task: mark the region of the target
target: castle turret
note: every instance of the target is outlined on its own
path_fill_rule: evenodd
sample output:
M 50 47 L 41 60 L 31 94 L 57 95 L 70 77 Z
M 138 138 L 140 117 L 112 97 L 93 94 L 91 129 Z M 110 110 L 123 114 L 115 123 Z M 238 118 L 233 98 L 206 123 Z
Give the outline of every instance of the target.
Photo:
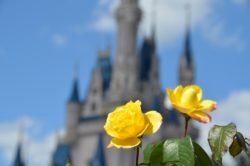
M 16 152 L 16 155 L 14 161 L 13 166 L 25 166 L 24 159 L 23 161 L 22 155 L 21 144 L 21 140 L 18 144 Z
M 162 109 L 160 108 L 161 102 L 161 88 L 159 74 L 159 58 L 157 54 L 156 32 L 156 14 L 154 9 L 152 12 L 152 22 L 151 35 L 144 38 L 140 52 L 139 57 L 139 77 L 140 89 L 139 87 L 140 92 L 139 97 L 143 102 L 143 106 L 146 110 L 155 109 L 159 111 Z M 155 1 L 152 5 L 154 7 L 155 5 Z
M 81 109 L 81 104 L 79 95 L 78 78 L 78 77 L 75 73 L 75 76 L 72 89 L 71 95 L 67 103 L 67 108 L 66 125 L 66 139 L 68 143 L 72 143 L 75 141 L 77 132 L 77 126 L 79 121 Z
M 195 70 L 193 57 L 191 47 L 191 42 L 190 35 L 191 37 L 190 26 L 190 16 L 189 7 L 187 10 L 187 21 L 185 39 L 184 44 L 184 48 L 183 53 L 180 60 L 179 73 L 179 83 L 184 86 L 189 85 L 193 83 L 194 83 L 195 75 Z
M 106 93 L 110 86 L 111 77 L 112 73 L 111 54 L 110 45 L 106 49 L 98 52 L 98 56 L 97 67 L 98 68 L 101 70 L 102 83 L 102 87 L 103 97 L 107 94 Z
M 151 63 L 150 76 L 150 80 L 152 88 L 152 92 L 154 92 L 154 96 L 159 96 L 161 93 L 161 86 L 160 81 L 159 68 L 160 64 L 159 63 L 159 57 L 157 51 L 157 45 L 156 28 L 156 18 L 157 20 L 156 14 L 156 10 L 155 8 L 153 9 L 152 18 L 152 25 L 151 40 L 152 54 Z M 153 4 L 154 7 L 157 5 L 155 4 Z M 155 1 L 154 3 L 156 3 Z
M 94 69 L 93 68 L 92 76 L 89 87 L 87 99 L 84 107 L 83 116 L 102 115 L 105 113 L 102 106 L 103 106 L 103 101 L 110 86 L 110 83 L 112 71 L 112 67 L 110 55 L 110 49 L 108 46 L 106 49 L 98 51 L 98 57 L 96 65 Z
M 180 60 L 179 77 L 179 84 L 185 86 L 189 85 L 194 84 L 195 80 L 195 68 L 194 61 L 192 53 L 191 44 L 191 35 L 190 24 L 191 18 L 190 7 L 188 4 L 186 8 L 187 13 L 186 18 L 187 23 L 186 24 L 186 31 L 184 45 L 184 49 L 183 54 Z M 199 129 L 191 122 L 190 121 L 188 132 L 191 137 L 195 140 L 199 137 Z M 184 127 L 184 119 L 182 119 L 182 130 Z
M 112 77 L 110 93 L 109 94 L 109 101 L 110 105 L 115 106 L 123 103 L 128 100 L 134 99 L 137 97 L 138 83 L 137 85 L 138 75 L 138 63 L 136 53 L 137 48 L 136 48 L 138 24 L 139 24 L 141 17 L 141 11 L 138 4 L 138 0 L 122 0 L 118 8 L 115 13 L 118 26 L 118 43 L 117 54 Z

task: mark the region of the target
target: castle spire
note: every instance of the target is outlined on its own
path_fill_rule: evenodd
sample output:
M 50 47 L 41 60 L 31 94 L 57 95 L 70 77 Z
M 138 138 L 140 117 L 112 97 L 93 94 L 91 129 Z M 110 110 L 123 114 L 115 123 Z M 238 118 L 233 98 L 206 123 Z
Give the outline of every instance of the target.
M 24 123 L 21 123 L 20 127 L 19 131 L 20 129 L 19 134 L 18 143 L 16 151 L 16 155 L 14 161 L 13 166 L 25 166 L 24 159 L 23 161 L 22 154 L 22 141 L 23 135 Z
M 184 54 L 182 55 L 186 56 L 186 59 L 189 66 L 192 60 L 191 44 L 190 37 L 191 33 L 190 35 L 191 31 L 190 33 L 191 29 L 190 31 L 191 25 L 191 11 L 190 4 L 187 4 L 186 7 L 186 30 L 185 39 Z
M 157 44 L 155 43 L 156 41 L 156 30 L 157 26 L 156 28 L 157 22 L 157 15 L 156 10 L 157 4 L 157 0 L 152 0 L 152 9 L 151 13 L 152 11 L 151 15 L 152 13 L 151 17 L 152 21 L 151 19 L 151 36 L 153 43 Z
M 118 8 L 115 13 L 118 26 L 117 51 L 116 61 L 114 65 L 114 72 L 112 76 L 111 85 L 109 93 L 109 99 L 110 103 L 114 103 L 115 106 L 121 104 L 120 98 L 126 101 L 129 99 L 131 100 L 137 98 L 138 83 L 137 78 L 138 80 L 138 75 L 136 71 L 138 70 L 138 60 L 136 55 L 137 53 L 137 33 L 138 27 L 141 17 L 141 10 L 138 4 L 138 0 L 122 0 Z
M 25 166 L 22 156 L 21 143 L 22 142 L 19 142 L 17 147 L 16 156 L 15 157 L 13 166 Z
M 73 141 L 75 141 L 76 137 L 76 130 L 79 119 L 81 112 L 81 103 L 79 95 L 78 78 L 78 65 L 75 65 L 74 72 L 74 78 L 72 90 L 71 95 L 68 101 L 67 106 L 66 126 L 66 139 L 70 145 Z
M 180 60 L 179 76 L 179 80 L 180 84 L 185 86 L 188 85 L 193 84 L 194 80 L 194 74 L 195 76 L 193 57 L 191 47 L 191 11 L 190 4 L 187 4 L 186 7 L 186 26 L 184 44 L 184 48 L 183 53 Z
M 69 101 L 70 102 L 80 102 L 79 92 L 78 83 L 78 74 L 79 72 L 78 65 L 75 65 L 74 74 L 74 79 L 71 95 Z

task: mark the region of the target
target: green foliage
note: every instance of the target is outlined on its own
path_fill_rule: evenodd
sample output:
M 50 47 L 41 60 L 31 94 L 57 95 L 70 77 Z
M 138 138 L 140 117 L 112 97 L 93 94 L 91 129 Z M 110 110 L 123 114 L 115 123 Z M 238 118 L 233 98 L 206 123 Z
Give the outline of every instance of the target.
M 243 150 L 247 154 L 250 159 L 250 153 L 249 148 L 248 150 L 249 145 L 247 141 L 248 139 L 244 137 L 242 133 L 238 132 L 237 131 L 235 124 L 231 123 L 225 126 L 221 126 L 215 125 L 209 132 L 209 137 L 208 139 L 210 147 L 212 151 L 212 157 L 214 161 L 214 165 L 218 165 L 219 162 L 221 166 L 222 164 L 222 159 L 223 155 L 228 151 L 229 148 L 229 153 L 234 157 L 238 156 Z
M 210 147 L 212 151 L 212 161 L 210 158 L 201 146 L 195 142 L 188 136 L 184 138 L 180 139 L 169 139 L 157 142 L 156 143 L 147 145 L 144 151 L 144 161 L 138 166 L 202 166 L 222 166 L 222 159 L 225 154 L 228 150 L 233 157 L 239 156 L 238 161 L 238 165 L 248 165 L 250 162 L 250 143 L 249 139 L 245 138 L 242 133 L 238 132 L 237 131 L 235 124 L 231 123 L 224 126 L 215 125 L 210 129 L 208 139 Z M 246 154 L 244 158 L 240 155 L 243 150 Z
M 229 149 L 230 154 L 234 157 L 235 157 L 241 153 L 242 152 L 242 148 L 238 140 L 236 139 L 234 139 L 232 144 L 231 145 Z
M 186 137 L 182 139 L 170 139 L 165 141 L 163 147 L 163 162 L 166 163 L 174 163 L 178 166 L 181 166 L 194 165 L 194 150 L 191 138 L 190 137 Z
M 186 137 L 182 139 L 168 139 L 164 141 L 158 142 L 159 143 L 149 145 L 145 148 L 144 153 L 144 163 L 139 164 L 142 166 L 144 165 L 157 166 L 168 166 L 172 165 L 181 166 L 190 166 L 194 165 L 195 161 L 194 153 L 194 149 L 191 138 L 190 137 Z
M 237 132 L 234 138 L 234 140 L 229 149 L 230 154 L 234 157 L 238 156 L 243 150 L 246 151 L 247 151 L 247 147 L 244 136 L 239 132 Z
M 144 150 L 144 162 L 141 164 L 146 163 L 150 163 L 150 159 L 153 151 L 154 153 L 159 152 L 157 151 L 162 150 L 162 148 L 164 141 L 160 141 L 152 144 L 148 144 Z M 159 158 L 162 156 L 157 157 Z
M 222 158 L 224 155 L 228 150 L 233 141 L 234 137 L 235 136 L 237 131 L 236 128 L 235 124 L 231 123 L 229 125 L 223 126 L 216 125 L 210 129 L 208 139 L 210 147 L 212 151 L 212 156 L 213 160 L 218 161 L 221 163 L 222 163 Z
M 248 149 L 249 145 L 248 140 L 247 138 L 244 138 L 243 134 L 239 132 L 238 131 L 234 139 L 234 142 L 237 142 L 239 144 L 235 145 L 234 144 L 234 143 L 231 145 L 232 146 L 237 146 L 238 149 L 242 149 L 241 150 L 240 152 L 236 154 L 233 154 L 229 153 L 234 157 L 238 155 L 243 151 L 244 151 L 249 158 L 250 160 L 250 150 Z
M 193 142 L 194 149 L 195 159 L 195 166 L 211 166 L 213 165 L 211 160 L 207 154 L 201 146 L 195 142 Z
M 238 132 L 236 133 L 236 137 L 235 137 L 237 140 L 239 144 L 242 148 L 243 150 L 247 150 L 247 147 L 245 139 L 242 133 Z

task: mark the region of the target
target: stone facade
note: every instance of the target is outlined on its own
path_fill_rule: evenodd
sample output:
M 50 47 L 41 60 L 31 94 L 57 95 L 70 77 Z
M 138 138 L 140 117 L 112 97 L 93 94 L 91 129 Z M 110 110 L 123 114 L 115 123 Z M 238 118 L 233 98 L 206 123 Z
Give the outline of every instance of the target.
M 112 63 L 110 52 L 110 48 L 98 52 L 98 56 L 97 61 L 92 73 L 92 77 L 89 85 L 88 92 L 84 101 L 79 98 L 77 77 L 75 80 L 71 97 L 67 104 L 66 121 L 66 134 L 62 141 L 58 143 L 58 146 L 53 155 L 51 165 L 58 166 L 64 165 L 57 161 L 65 157 L 72 160 L 73 166 L 130 166 L 134 164 L 135 150 L 109 149 L 104 148 L 110 142 L 110 137 L 104 133 L 103 128 L 107 114 L 112 111 L 116 106 L 124 104 L 128 101 L 140 99 L 143 103 L 143 110 L 147 111 L 153 109 L 160 112 L 167 117 L 167 122 L 156 135 L 145 138 L 144 144 L 161 138 L 172 137 L 178 137 L 182 134 L 183 123 L 178 113 L 168 108 L 164 108 L 164 100 L 165 92 L 162 91 L 160 83 L 159 66 L 159 59 L 157 53 L 154 28 L 150 37 L 145 37 L 143 41 L 142 46 L 139 52 L 137 46 L 137 34 L 138 28 L 141 18 L 142 12 L 138 5 L 137 0 L 121 0 L 120 4 L 115 13 L 116 19 L 118 25 L 117 44 L 118 47 L 114 63 Z M 189 32 L 188 30 L 184 52 L 180 64 L 180 84 L 187 85 L 193 83 L 194 77 L 194 67 L 190 51 Z M 191 125 L 190 130 L 191 134 L 194 138 L 198 138 L 198 131 L 195 127 Z

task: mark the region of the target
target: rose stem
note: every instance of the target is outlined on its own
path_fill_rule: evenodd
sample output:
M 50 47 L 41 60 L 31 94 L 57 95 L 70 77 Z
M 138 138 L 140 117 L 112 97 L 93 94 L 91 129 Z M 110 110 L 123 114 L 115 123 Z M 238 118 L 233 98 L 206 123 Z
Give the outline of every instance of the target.
M 138 166 L 139 156 L 139 149 L 140 151 L 139 146 L 137 146 L 136 149 L 136 165 L 134 166 Z
M 188 128 L 188 123 L 190 119 L 190 117 L 186 116 L 185 117 L 185 124 L 184 137 L 186 137 Z

